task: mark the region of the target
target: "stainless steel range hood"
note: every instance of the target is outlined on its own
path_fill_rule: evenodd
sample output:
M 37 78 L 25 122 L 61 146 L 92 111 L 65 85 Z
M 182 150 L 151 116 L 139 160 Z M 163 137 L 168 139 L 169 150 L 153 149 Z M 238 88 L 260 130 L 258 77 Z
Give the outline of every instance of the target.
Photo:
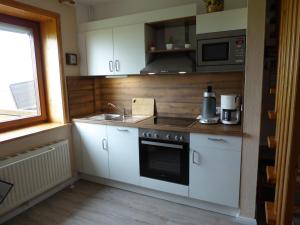
M 141 74 L 172 74 L 181 73 L 179 74 L 190 73 L 195 72 L 195 63 L 193 59 L 189 56 L 186 54 L 160 54 L 162 55 L 157 55 L 142 71 L 141 69 Z

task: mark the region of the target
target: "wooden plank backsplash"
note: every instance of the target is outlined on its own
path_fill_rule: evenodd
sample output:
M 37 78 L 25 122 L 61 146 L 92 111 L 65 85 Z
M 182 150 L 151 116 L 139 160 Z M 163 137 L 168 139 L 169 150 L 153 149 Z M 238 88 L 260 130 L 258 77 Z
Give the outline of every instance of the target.
M 131 100 L 136 97 L 149 98 L 154 98 L 156 102 L 156 114 L 160 116 L 185 117 L 195 117 L 199 115 L 202 109 L 202 96 L 208 85 L 212 86 L 217 95 L 217 105 L 220 105 L 220 95 L 225 94 L 243 94 L 244 77 L 243 73 L 220 73 L 216 74 L 204 74 L 182 75 L 166 75 L 144 76 L 131 76 L 127 78 L 121 78 L 109 79 L 102 77 L 97 77 L 93 78 L 87 77 L 67 77 L 70 115 L 71 118 L 83 116 L 88 113 L 99 112 L 115 112 L 107 106 L 108 101 L 121 107 L 125 107 L 128 114 L 131 114 Z
M 81 77 L 77 76 L 79 77 L 67 77 L 67 91 L 68 101 L 69 115 L 70 119 L 72 118 L 81 117 L 95 112 L 95 81 L 93 77 Z

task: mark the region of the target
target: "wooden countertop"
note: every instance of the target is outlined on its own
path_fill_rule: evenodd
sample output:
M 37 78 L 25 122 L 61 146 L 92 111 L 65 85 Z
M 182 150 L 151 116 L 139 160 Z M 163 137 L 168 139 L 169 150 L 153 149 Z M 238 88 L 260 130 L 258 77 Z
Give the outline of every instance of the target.
M 136 123 L 132 123 L 117 121 L 100 121 L 92 120 L 88 118 L 83 118 L 73 119 L 74 122 L 79 122 L 97 124 L 104 125 L 119 126 L 139 128 L 159 130 L 174 131 L 181 132 L 198 133 L 218 135 L 235 136 L 241 136 L 243 135 L 242 126 L 240 125 L 222 125 L 224 124 L 209 125 L 201 124 L 200 122 L 196 121 L 191 125 L 187 127 L 172 126 L 166 125 L 155 125 L 150 123 L 146 120 L 151 120 L 154 118 L 152 117 Z

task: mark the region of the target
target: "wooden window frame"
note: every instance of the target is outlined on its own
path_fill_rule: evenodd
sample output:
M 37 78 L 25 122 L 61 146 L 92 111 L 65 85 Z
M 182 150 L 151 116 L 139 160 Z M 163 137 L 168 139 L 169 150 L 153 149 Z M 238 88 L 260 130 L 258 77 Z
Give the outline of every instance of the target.
M 44 71 L 42 55 L 42 50 L 40 30 L 40 24 L 37 22 L 25 19 L 7 15 L 3 14 L 0 14 L 0 22 L 5 23 L 10 25 L 14 25 L 27 28 L 31 30 L 33 35 L 34 49 L 35 54 L 36 70 L 36 78 L 38 85 L 39 106 L 40 110 L 40 115 L 26 118 L 3 122 L 0 123 L 0 132 L 12 130 L 27 126 L 34 125 L 39 123 L 46 122 L 48 118 L 47 119 L 46 96 L 44 78 Z

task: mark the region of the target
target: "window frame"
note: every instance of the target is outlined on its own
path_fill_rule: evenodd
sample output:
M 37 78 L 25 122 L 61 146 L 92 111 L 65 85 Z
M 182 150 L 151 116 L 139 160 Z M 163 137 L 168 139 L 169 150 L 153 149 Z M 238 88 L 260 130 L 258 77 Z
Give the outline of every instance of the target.
M 33 21 L 3 14 L 0 13 L 0 22 L 12 25 L 24 27 L 31 30 L 33 35 L 34 49 L 35 54 L 36 70 L 36 77 L 38 85 L 39 102 L 40 110 L 40 115 L 26 118 L 3 122 L 0 123 L 0 132 L 13 130 L 16 129 L 28 126 L 35 125 L 39 123 L 46 122 L 48 119 L 47 114 L 46 99 L 46 95 L 44 79 L 44 71 L 42 53 L 41 35 L 40 30 L 40 23 Z

